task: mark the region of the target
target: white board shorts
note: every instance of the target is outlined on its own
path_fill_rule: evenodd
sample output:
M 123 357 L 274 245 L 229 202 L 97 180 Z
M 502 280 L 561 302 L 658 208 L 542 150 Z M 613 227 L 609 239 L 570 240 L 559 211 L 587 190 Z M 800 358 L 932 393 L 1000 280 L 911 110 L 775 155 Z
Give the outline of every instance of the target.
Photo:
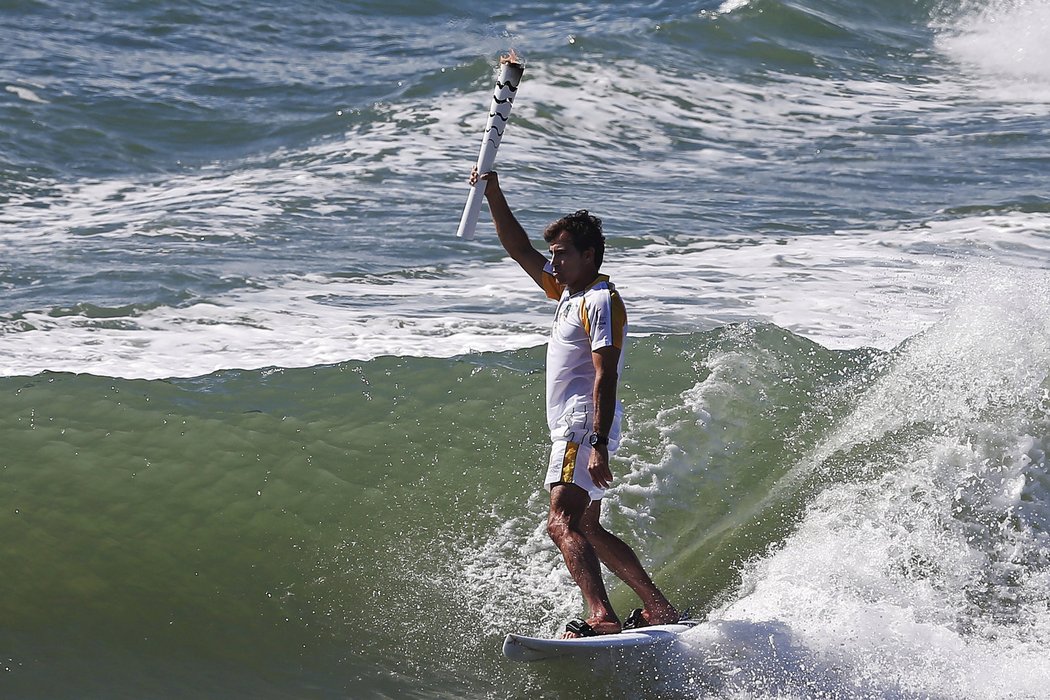
M 604 496 L 605 490 L 593 484 L 587 468 L 593 448 L 589 445 L 589 438 L 593 430 L 593 400 L 585 396 L 577 396 L 570 401 L 554 424 L 550 432 L 552 445 L 548 467 L 544 482 L 545 487 L 549 492 L 554 484 L 573 483 L 586 490 L 592 501 L 599 500 Z M 618 449 L 621 435 L 622 408 L 618 403 L 608 438 L 608 449 L 610 456 Z
M 593 450 L 589 443 L 582 444 L 563 440 L 553 441 L 547 471 L 544 483 L 546 489 L 550 491 L 553 485 L 571 483 L 583 488 L 589 495 L 592 501 L 600 500 L 605 495 L 605 490 L 594 485 L 587 467 Z

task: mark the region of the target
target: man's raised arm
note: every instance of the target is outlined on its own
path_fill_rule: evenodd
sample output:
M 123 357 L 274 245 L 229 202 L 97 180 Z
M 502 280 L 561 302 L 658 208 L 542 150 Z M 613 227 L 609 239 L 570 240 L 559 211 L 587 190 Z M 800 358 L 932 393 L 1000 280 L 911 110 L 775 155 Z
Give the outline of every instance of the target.
M 514 216 L 500 187 L 496 171 L 478 175 L 476 167 L 471 176 L 472 186 L 479 178 L 486 181 L 485 195 L 489 205 L 489 209 L 500 241 L 507 252 L 538 285 L 543 288 L 543 270 L 547 259 L 531 245 L 527 234 Z

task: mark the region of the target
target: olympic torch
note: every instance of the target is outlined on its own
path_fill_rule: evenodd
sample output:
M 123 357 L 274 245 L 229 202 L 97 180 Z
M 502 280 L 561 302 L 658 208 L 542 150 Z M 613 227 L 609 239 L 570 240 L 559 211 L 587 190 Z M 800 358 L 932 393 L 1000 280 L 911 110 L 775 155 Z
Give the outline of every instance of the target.
M 501 56 L 500 69 L 493 94 L 488 118 L 477 162 L 478 173 L 483 174 L 491 170 L 508 121 L 516 92 L 525 67 L 518 61 L 516 56 L 512 50 L 509 56 Z M 473 237 L 480 210 L 486 184 L 485 180 L 480 180 L 470 190 L 456 236 L 469 240 Z

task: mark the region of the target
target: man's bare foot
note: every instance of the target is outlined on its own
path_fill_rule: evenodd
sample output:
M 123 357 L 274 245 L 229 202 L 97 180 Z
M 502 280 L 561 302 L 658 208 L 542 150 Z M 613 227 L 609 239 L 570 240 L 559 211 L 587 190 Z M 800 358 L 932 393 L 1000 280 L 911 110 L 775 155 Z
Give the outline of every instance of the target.
M 591 617 L 585 621 L 585 625 L 593 634 L 574 632 L 567 628 L 558 639 L 570 639 L 593 636 L 612 634 L 616 634 L 622 631 L 621 623 L 617 620 L 613 619 L 612 620 L 595 617 Z M 569 626 L 573 626 L 571 622 Z

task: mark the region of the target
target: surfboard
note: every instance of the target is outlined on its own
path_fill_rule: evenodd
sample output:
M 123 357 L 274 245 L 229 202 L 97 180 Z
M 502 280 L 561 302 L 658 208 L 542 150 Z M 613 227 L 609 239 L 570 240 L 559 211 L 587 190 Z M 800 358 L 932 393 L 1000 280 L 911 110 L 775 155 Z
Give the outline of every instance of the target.
M 511 633 L 506 636 L 503 646 L 503 653 L 507 659 L 526 662 L 545 660 L 572 656 L 593 655 L 604 651 L 638 647 L 649 647 L 657 645 L 671 645 L 677 640 L 679 635 L 697 625 L 700 621 L 686 620 L 678 623 L 645 627 L 610 635 L 568 639 L 557 639 L 527 636 Z

